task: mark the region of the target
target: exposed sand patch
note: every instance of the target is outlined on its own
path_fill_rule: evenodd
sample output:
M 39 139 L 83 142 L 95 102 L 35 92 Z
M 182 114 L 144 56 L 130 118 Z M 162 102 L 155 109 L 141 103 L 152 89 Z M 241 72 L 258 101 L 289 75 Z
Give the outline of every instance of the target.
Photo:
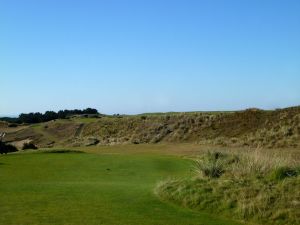
M 10 142 L 10 144 L 11 144 L 18 148 L 19 150 L 22 149 L 22 148 L 25 143 L 29 143 L 33 141 L 30 139 L 25 139 L 23 140 Z

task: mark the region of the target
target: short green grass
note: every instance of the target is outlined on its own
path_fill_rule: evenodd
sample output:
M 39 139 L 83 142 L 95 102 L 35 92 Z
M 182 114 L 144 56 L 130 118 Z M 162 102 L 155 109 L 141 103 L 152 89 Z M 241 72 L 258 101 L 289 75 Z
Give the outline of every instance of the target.
M 132 225 L 137 224 L 141 225 L 145 224 L 196 225 L 234 225 L 240 223 L 223 219 L 215 215 L 192 211 L 172 204 L 160 201 L 153 192 L 156 182 L 171 177 L 186 177 L 190 176 L 191 161 L 180 157 L 156 154 L 139 154 L 135 153 L 129 154 L 115 153 L 84 153 L 80 154 L 72 153 L 37 153 L 31 152 L 0 156 L 0 225 L 25 224 L 36 225 L 40 224 L 73 225 L 87 225 L 100 224 L 121 225 L 125 224 Z

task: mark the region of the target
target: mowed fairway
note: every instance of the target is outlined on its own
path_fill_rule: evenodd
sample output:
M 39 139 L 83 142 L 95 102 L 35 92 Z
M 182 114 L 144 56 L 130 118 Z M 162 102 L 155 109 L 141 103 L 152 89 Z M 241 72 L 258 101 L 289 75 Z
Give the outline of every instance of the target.
M 131 225 L 136 224 L 157 224 L 206 225 L 234 225 L 239 223 L 222 219 L 214 215 L 196 212 L 160 201 L 153 192 L 153 188 L 158 181 L 170 177 L 190 176 L 191 161 L 180 157 L 156 154 L 140 154 L 136 153 L 128 154 L 116 153 L 112 154 L 76 153 L 25 153 L 0 156 L 0 225 L 7 225 L 14 224 L 21 225 L 52 224 L 77 225 L 110 224 L 114 225 L 125 224 Z

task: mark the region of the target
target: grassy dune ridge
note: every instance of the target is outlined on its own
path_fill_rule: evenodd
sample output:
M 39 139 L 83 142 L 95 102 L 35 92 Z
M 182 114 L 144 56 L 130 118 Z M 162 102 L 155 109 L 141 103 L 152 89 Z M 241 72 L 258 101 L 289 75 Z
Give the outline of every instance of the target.
M 167 113 L 147 114 L 131 116 L 103 116 L 100 118 L 82 118 L 78 117 L 64 120 L 58 120 L 25 127 L 20 130 L 13 130 L 8 133 L 5 140 L 11 142 L 31 139 L 38 147 L 69 146 L 109 145 L 120 144 L 167 143 L 195 143 L 207 145 L 227 146 L 236 147 L 246 146 L 253 147 L 262 146 L 268 148 L 274 148 L 295 147 L 300 146 L 300 107 L 293 107 L 285 109 L 269 111 L 254 109 L 232 112 L 203 112 L 181 113 Z

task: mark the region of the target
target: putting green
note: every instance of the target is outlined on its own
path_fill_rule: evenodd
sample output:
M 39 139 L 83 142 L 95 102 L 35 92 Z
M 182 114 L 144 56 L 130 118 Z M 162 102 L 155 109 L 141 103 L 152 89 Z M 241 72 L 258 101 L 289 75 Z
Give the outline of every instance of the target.
M 25 154 L 13 154 L 0 157 L 0 224 L 7 225 L 13 224 L 24 225 L 50 224 L 61 225 L 91 225 L 98 224 L 121 225 L 125 224 L 132 225 L 153 224 L 208 225 L 234 225 L 239 223 L 219 218 L 217 216 L 196 212 L 160 201 L 153 193 L 153 188 L 157 182 L 168 177 L 190 176 L 191 161 L 175 156 L 170 156 L 154 154 L 102 154 L 80 153 L 27 153 Z

